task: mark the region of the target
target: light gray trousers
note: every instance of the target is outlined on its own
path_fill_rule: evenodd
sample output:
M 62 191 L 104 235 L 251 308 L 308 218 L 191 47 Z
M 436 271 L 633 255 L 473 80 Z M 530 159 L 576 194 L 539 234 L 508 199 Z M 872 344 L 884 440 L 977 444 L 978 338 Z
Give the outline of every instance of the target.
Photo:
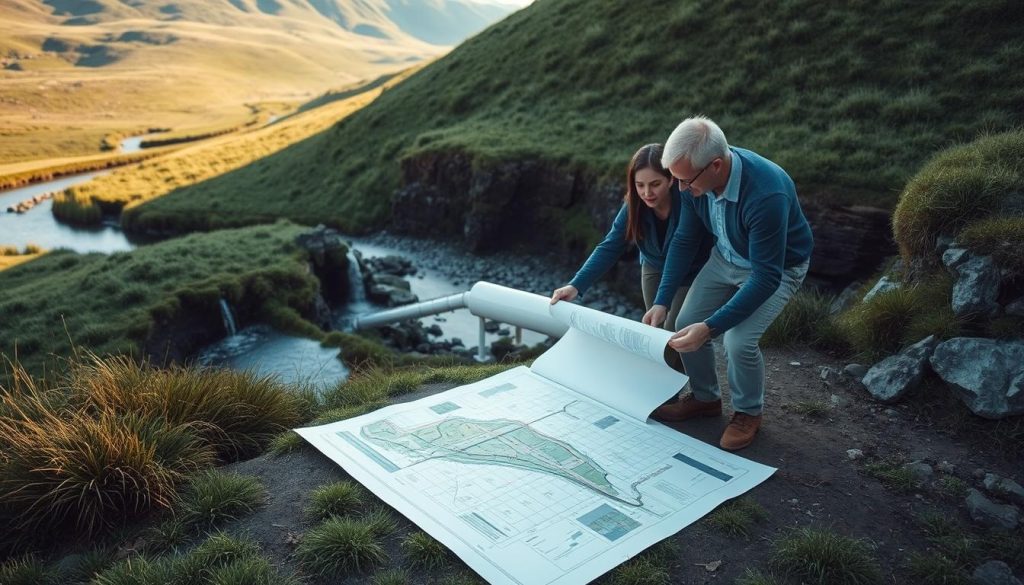
M 645 311 L 650 309 L 656 296 L 661 279 L 662 273 L 643 265 L 641 269 L 641 285 L 645 306 Z M 665 330 L 674 331 L 673 327 L 689 288 L 688 286 L 681 286 L 676 292 L 672 300 L 664 325 Z M 682 371 L 682 364 L 677 353 L 666 348 L 666 362 L 676 370 Z
M 763 357 L 759 345 L 760 338 L 799 288 L 805 278 L 808 266 L 806 262 L 784 271 L 779 287 L 751 316 L 724 333 L 723 342 L 728 362 L 728 378 L 734 410 L 752 415 L 760 415 L 763 409 L 765 389 L 765 370 Z M 752 271 L 727 262 L 714 247 L 710 257 L 694 281 L 682 306 L 675 324 L 677 331 L 691 324 L 704 321 L 729 300 L 751 275 Z M 695 398 L 702 401 L 713 401 L 721 397 L 716 370 L 714 351 L 710 340 L 696 351 L 680 354 Z

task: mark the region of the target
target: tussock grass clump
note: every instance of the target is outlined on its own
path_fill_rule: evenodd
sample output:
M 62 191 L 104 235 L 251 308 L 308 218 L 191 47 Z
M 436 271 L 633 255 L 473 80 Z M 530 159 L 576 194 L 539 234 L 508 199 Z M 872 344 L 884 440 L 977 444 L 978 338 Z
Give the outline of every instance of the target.
M 940 340 L 958 336 L 964 327 L 964 320 L 954 314 L 950 306 L 950 298 L 953 282 L 948 274 L 941 272 L 912 285 L 905 285 L 900 288 L 878 294 L 868 301 L 857 304 L 839 316 L 837 324 L 850 346 L 860 355 L 873 359 L 894 353 L 903 347 L 919 341 L 929 335 L 936 335 Z
M 802 528 L 794 530 L 775 544 L 770 563 L 777 570 L 810 585 L 874 585 L 883 583 L 882 573 L 873 555 L 873 547 L 865 541 L 843 536 L 827 530 L 812 528 Z
M 391 535 L 398 529 L 398 522 L 395 517 L 389 509 L 383 506 L 375 506 L 359 518 L 368 525 L 372 533 L 378 537 L 386 537 Z
M 796 293 L 776 319 L 766 331 L 761 340 L 762 347 L 780 347 L 793 344 L 802 344 L 832 348 L 843 345 L 841 337 L 830 311 L 833 297 L 811 290 L 801 289 Z
M 251 512 L 264 503 L 266 497 L 265 490 L 258 480 L 254 477 L 214 470 L 209 470 L 199 474 L 192 479 L 187 490 L 180 498 L 176 506 L 181 513 L 182 520 L 186 523 L 198 526 L 212 526 L 225 521 L 235 519 Z
M 784 585 L 784 582 L 777 578 L 771 573 L 764 573 L 759 570 L 748 568 L 735 580 L 735 585 Z
M 796 402 L 793 406 L 794 412 L 812 418 L 821 418 L 828 414 L 830 407 L 825 401 L 817 399 Z
M 299 435 L 293 431 L 287 431 L 278 435 L 272 439 L 267 450 L 276 455 L 281 455 L 293 452 L 301 448 L 307 444 L 305 440 Z
M 978 246 L 978 251 L 990 253 L 1014 237 L 1018 244 L 1024 231 L 1024 207 L 1018 199 L 1024 190 L 1024 130 L 981 137 L 972 142 L 947 149 L 936 155 L 907 183 L 893 216 L 894 235 L 906 260 L 917 257 L 935 262 L 937 258 L 934 251 L 936 238 L 940 235 L 956 236 L 967 227 L 970 243 Z M 1013 254 L 1015 262 L 1020 262 L 1019 254 Z
M 371 585 L 406 585 L 412 581 L 409 573 L 402 569 L 389 569 L 387 570 L 378 572 L 374 574 L 370 580 Z
M 298 585 L 299 581 L 294 577 L 278 573 L 266 558 L 261 557 L 259 546 L 251 540 L 232 537 L 223 533 L 216 533 L 185 555 L 156 558 L 131 557 L 100 573 L 90 583 L 94 585 L 151 585 L 203 583 L 225 585 Z
M 368 497 L 366 490 L 360 485 L 350 481 L 340 481 L 314 489 L 310 496 L 310 503 L 306 510 L 307 515 L 316 519 L 326 519 L 333 516 L 346 516 L 358 511 L 365 507 Z
M 332 576 L 339 577 L 368 570 L 371 566 L 383 563 L 387 556 L 379 540 L 368 522 L 349 518 L 332 517 L 305 534 L 301 543 L 296 550 L 296 554 L 308 572 L 323 576 Z
M 862 469 L 868 475 L 877 479 L 886 487 L 899 493 L 909 493 L 918 489 L 920 484 L 913 471 L 896 462 L 884 460 L 866 463 Z
M 671 582 L 671 576 L 666 566 L 648 558 L 636 557 L 615 568 L 611 575 L 609 582 L 614 585 L 666 585 Z
M 710 525 L 723 532 L 732 536 L 741 536 L 749 539 L 753 525 L 767 518 L 767 511 L 758 503 L 747 497 L 741 497 L 729 501 L 718 507 L 709 517 L 708 521 Z
M 922 585 L 967 585 L 972 582 L 963 567 L 941 553 L 933 552 L 920 553 L 916 552 L 911 554 L 907 566 L 908 573 L 915 579 L 915 583 Z
M 9 559 L 0 564 L 0 583 L 7 585 L 56 585 L 59 581 L 58 575 L 48 569 L 43 563 L 32 555 Z
M 418 567 L 429 571 L 441 568 L 450 562 L 451 558 L 448 549 L 434 538 L 422 531 L 416 531 L 406 536 L 402 541 L 401 546 L 410 565 L 414 567 Z
M 262 376 L 249 372 L 176 366 L 168 369 L 152 368 L 124 356 L 104 358 L 93 358 L 77 364 L 71 370 L 70 387 L 83 406 L 89 409 L 139 413 L 149 419 L 166 421 L 171 424 L 190 424 L 223 461 L 231 461 L 258 453 L 277 435 L 298 422 L 302 405 L 299 399 L 271 375 Z
M 258 452 L 276 435 L 298 422 L 296 399 L 284 387 L 251 374 L 225 371 L 211 372 L 190 368 L 155 369 L 125 358 L 86 356 L 72 365 L 70 374 L 49 386 L 38 386 L 20 369 L 9 389 L 0 388 L 0 439 L 3 457 L 0 461 L 0 518 L 12 529 L 0 537 L 0 544 L 11 546 L 55 531 L 69 535 L 99 533 L 152 510 L 171 508 L 177 488 L 189 477 L 217 462 Z M 218 483 L 211 480 L 209 505 L 216 508 L 215 487 L 244 487 L 226 480 Z M 214 514 L 209 507 L 201 514 Z

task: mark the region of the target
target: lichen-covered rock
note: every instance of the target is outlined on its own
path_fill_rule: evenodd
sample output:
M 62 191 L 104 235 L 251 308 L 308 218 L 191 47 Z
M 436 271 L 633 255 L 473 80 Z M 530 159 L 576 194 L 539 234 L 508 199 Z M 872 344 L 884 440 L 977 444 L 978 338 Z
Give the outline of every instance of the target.
M 951 306 L 956 316 L 973 315 L 992 315 L 998 313 L 1000 306 L 997 302 L 1001 280 L 1000 271 L 991 257 L 985 256 L 969 256 L 967 260 L 957 264 L 950 270 L 958 277 L 952 292 Z
M 999 419 L 1024 413 L 1024 342 L 961 337 L 951 339 L 939 344 L 930 358 L 931 367 L 937 374 L 976 415 L 992 419 Z
M 1014 576 L 1012 570 L 1005 562 L 994 560 L 985 563 L 976 568 L 972 575 L 972 585 L 1021 585 L 1021 581 Z
M 1006 530 L 1013 530 L 1017 527 L 1020 517 L 1019 509 L 1015 506 L 994 503 L 977 490 L 972 488 L 966 499 L 966 506 L 973 521 L 984 526 Z
M 897 402 L 908 392 L 917 386 L 923 377 L 927 363 L 937 344 L 936 336 L 930 336 L 908 347 L 899 353 L 888 357 L 871 367 L 862 379 L 864 385 L 875 399 L 887 403 Z

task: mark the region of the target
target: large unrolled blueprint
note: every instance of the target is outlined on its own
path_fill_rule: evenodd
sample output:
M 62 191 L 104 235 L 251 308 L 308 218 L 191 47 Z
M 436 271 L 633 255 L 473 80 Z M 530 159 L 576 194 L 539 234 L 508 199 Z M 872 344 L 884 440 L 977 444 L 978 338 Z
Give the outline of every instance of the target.
M 700 518 L 727 499 L 740 495 L 768 478 L 775 469 L 743 459 L 647 419 L 651 411 L 683 386 L 686 377 L 670 368 L 663 359 L 669 332 L 568 303 L 549 306 L 546 298 L 489 284 L 478 297 L 489 303 L 512 303 L 514 310 L 546 314 L 568 326 L 567 334 L 528 368 L 523 365 L 489 378 L 412 402 L 389 406 L 364 416 L 296 431 L 382 499 L 450 549 L 491 584 L 557 584 L 586 583 Z

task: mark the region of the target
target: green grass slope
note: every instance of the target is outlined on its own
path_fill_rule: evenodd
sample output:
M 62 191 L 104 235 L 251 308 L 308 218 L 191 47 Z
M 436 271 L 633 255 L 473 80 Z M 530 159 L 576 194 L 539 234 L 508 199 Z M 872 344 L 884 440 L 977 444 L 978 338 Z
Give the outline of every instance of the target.
M 684 116 L 701 112 L 718 120 L 733 143 L 755 149 L 782 164 L 796 180 L 802 196 L 825 201 L 893 206 L 904 183 L 935 150 L 974 138 L 979 132 L 1014 128 L 1024 122 L 1024 70 L 1017 65 L 1024 50 L 1019 32 L 1024 24 L 1024 6 L 1012 0 L 963 3 L 951 0 L 924 3 L 882 2 L 825 3 L 795 0 L 752 6 L 741 2 L 686 1 L 539 0 L 470 40 L 329 131 L 245 169 L 181 191 L 144 206 L 155 213 L 199 214 L 212 197 L 237 210 L 231 221 L 245 224 L 277 213 L 299 220 L 326 221 L 352 231 L 380 226 L 389 218 L 391 195 L 400 183 L 400 160 L 420 155 L 466 153 L 477 168 L 506 159 L 535 158 L 583 170 L 593 177 L 617 182 L 627 157 L 644 142 L 661 141 Z
M 147 341 L 184 323 L 194 323 L 198 315 L 207 322 L 219 323 L 218 298 L 226 298 L 236 307 L 277 326 L 294 330 L 316 327 L 298 316 L 312 306 L 318 285 L 316 277 L 309 273 L 305 253 L 292 242 L 302 228 L 283 223 L 274 225 L 190 236 L 143 247 L 131 252 L 81 255 L 67 251 L 54 252 L 0 272 L 0 355 L 17 359 L 29 372 L 40 373 L 50 356 L 68 357 L 74 352 L 70 344 L 101 354 L 132 353 L 138 357 Z

